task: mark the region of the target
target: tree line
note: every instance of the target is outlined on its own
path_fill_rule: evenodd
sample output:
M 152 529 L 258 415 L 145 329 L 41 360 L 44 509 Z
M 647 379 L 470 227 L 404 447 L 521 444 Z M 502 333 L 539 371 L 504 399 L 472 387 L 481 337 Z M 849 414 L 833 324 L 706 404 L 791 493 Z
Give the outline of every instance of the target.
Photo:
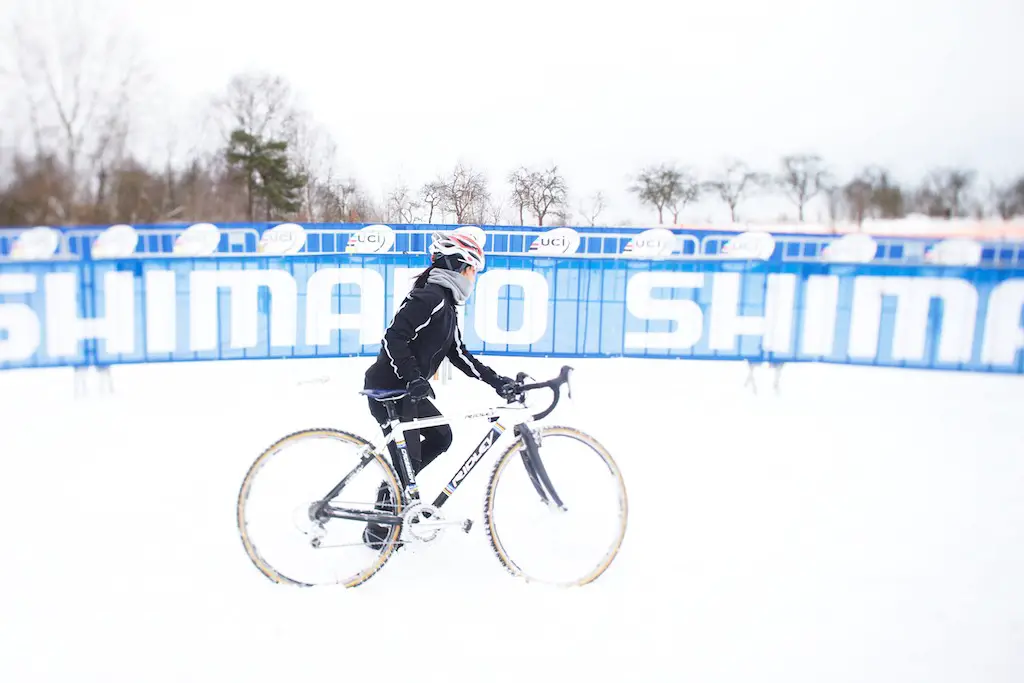
M 0 89 L 16 101 L 24 129 L 0 131 L 0 225 L 55 225 L 213 221 L 390 222 L 441 222 L 532 225 L 601 224 L 608 204 L 606 191 L 572 199 L 568 180 L 557 164 L 512 169 L 494 185 L 484 171 L 463 162 L 417 187 L 399 182 L 379 196 L 339 169 L 337 144 L 311 114 L 298 106 L 290 84 L 281 77 L 263 73 L 239 74 L 208 104 L 207 118 L 216 130 L 214 143 L 155 161 L 133 152 L 131 106 L 144 75 L 130 59 L 117 61 L 104 42 L 78 52 L 63 49 L 56 58 L 47 53 L 49 42 L 17 29 L 5 43 L 15 57 L 0 65 Z M 776 169 L 758 170 L 735 158 L 705 173 L 678 163 L 663 163 L 637 169 L 627 189 L 657 216 L 658 224 L 679 223 L 686 210 L 702 201 L 718 201 L 734 221 L 756 218 L 744 209 L 752 199 L 768 196 L 787 198 L 801 222 L 813 201 L 826 206 L 830 220 L 860 223 L 869 218 L 899 218 L 915 212 L 935 217 L 1012 217 L 1024 215 L 1024 175 L 1004 185 L 984 184 L 975 169 L 937 168 L 915 185 L 900 184 L 886 168 L 871 166 L 851 178 L 838 178 L 819 155 L 793 154 L 781 158 Z M 121 68 L 99 68 L 89 61 L 120 64 Z
M 913 213 L 935 218 L 995 218 L 1008 219 L 1024 215 L 1024 175 L 1005 185 L 990 184 L 987 188 L 980 187 L 976 170 L 960 168 L 940 168 L 931 170 L 918 186 L 900 185 L 884 167 L 868 166 L 855 176 L 844 181 L 838 180 L 819 155 L 795 154 L 782 157 L 775 173 L 754 171 L 740 160 L 731 160 L 707 179 L 701 180 L 689 169 L 664 164 L 643 169 L 631 189 L 641 201 L 657 211 L 660 224 L 668 211 L 674 223 L 678 222 L 680 210 L 704 196 L 711 195 L 728 207 L 732 220 L 736 222 L 738 208 L 742 202 L 760 194 L 776 194 L 785 197 L 797 211 L 797 221 L 804 222 L 807 205 L 818 197 L 824 200 L 830 221 L 847 221 L 861 225 L 865 219 L 899 219 Z

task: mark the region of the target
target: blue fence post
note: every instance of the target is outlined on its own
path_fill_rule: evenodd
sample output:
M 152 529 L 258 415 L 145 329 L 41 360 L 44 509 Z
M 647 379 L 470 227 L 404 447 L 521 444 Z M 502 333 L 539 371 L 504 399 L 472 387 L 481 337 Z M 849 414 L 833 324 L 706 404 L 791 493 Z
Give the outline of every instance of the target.
M 99 289 L 96 285 L 95 278 L 95 261 L 77 261 L 79 289 L 78 297 L 80 318 L 96 318 L 98 309 L 97 300 Z M 97 348 L 98 342 L 94 339 L 85 339 L 84 344 L 84 350 L 83 365 L 88 368 L 99 368 L 99 362 Z

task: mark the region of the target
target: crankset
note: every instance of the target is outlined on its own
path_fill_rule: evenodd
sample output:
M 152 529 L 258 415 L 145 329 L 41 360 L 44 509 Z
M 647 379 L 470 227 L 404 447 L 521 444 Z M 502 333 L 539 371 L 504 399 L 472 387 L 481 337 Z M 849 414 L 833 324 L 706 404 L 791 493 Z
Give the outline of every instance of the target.
M 438 508 L 432 505 L 423 503 L 415 503 L 407 508 L 403 513 L 403 529 L 409 538 L 424 542 L 434 541 L 445 529 L 453 527 L 461 528 L 463 532 L 468 533 L 472 526 L 472 519 L 446 521 Z

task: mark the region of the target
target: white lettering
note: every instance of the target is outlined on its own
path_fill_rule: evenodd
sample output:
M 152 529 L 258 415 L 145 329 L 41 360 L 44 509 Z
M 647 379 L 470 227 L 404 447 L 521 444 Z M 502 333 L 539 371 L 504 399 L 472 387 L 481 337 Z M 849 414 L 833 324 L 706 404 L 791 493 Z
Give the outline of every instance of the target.
M 475 466 L 490 447 L 493 440 L 494 434 L 493 430 L 486 435 L 481 443 L 453 479 L 453 484 L 457 484 L 462 481 Z
M 547 331 L 548 319 L 549 287 L 546 278 L 538 272 L 525 270 L 492 270 L 484 273 L 478 277 L 475 294 L 476 302 L 474 317 L 474 326 L 479 337 L 486 343 L 516 345 L 529 345 L 541 339 Z M 518 330 L 503 330 L 499 323 L 499 299 L 502 288 L 509 286 L 519 286 L 523 288 L 522 313 L 522 324 Z
M 177 310 L 176 301 L 176 272 L 163 270 L 147 270 L 144 274 L 146 317 L 145 346 L 148 353 L 173 353 L 176 349 Z
M 103 303 L 104 313 L 102 317 L 80 318 L 77 313 L 81 303 L 78 299 L 79 283 L 76 273 L 50 273 L 45 276 L 47 347 L 48 354 L 53 357 L 77 355 L 80 340 L 104 339 L 106 343 L 106 352 L 111 354 L 133 353 L 135 346 L 134 274 L 129 272 L 110 271 L 104 274 L 103 289 L 104 296 Z
M 29 304 L 19 303 L 0 304 L 0 330 L 6 330 L 6 339 L 0 339 L 0 361 L 23 361 L 29 359 L 38 350 L 41 339 L 41 329 L 39 319 Z M 37 279 L 35 275 L 19 273 L 15 274 L 0 275 L 0 294 L 31 294 L 37 290 Z
M 385 317 L 384 303 L 385 287 L 383 276 L 375 270 L 367 268 L 329 268 L 316 270 L 307 283 L 306 329 L 305 340 L 308 345 L 329 345 L 333 331 L 348 329 L 358 330 L 360 343 L 364 345 L 380 343 L 384 333 Z M 334 313 L 333 300 L 334 288 L 345 284 L 357 285 L 359 289 L 359 311 L 355 313 Z
M 980 296 L 970 280 L 947 277 L 810 275 L 803 284 L 796 312 L 798 275 L 773 273 L 764 277 L 736 272 L 714 273 L 709 280 L 701 272 L 641 271 L 617 276 L 615 290 L 607 292 L 610 305 L 624 292 L 626 312 L 633 317 L 622 340 L 626 349 L 690 349 L 702 342 L 707 312 L 708 347 L 720 351 L 731 351 L 744 336 L 760 337 L 764 351 L 789 352 L 794 348 L 793 316 L 802 316 L 800 354 L 811 357 L 832 355 L 838 342 L 854 358 L 878 359 L 880 344 L 891 348 L 893 361 L 922 361 L 933 358 L 940 364 L 967 364 L 977 356 L 985 365 L 1013 369 L 1024 347 L 1024 278 L 1007 280 L 992 289 L 986 307 L 983 335 L 975 349 Z M 298 335 L 298 287 L 287 269 L 255 269 L 182 271 L 144 269 L 137 289 L 135 272 L 99 270 L 98 301 L 81 301 L 83 288 L 75 272 L 57 272 L 41 276 L 15 272 L 0 276 L 0 362 L 24 362 L 40 352 L 41 343 L 53 358 L 79 356 L 82 340 L 98 340 L 106 355 L 137 353 L 137 339 L 143 337 L 148 354 L 225 349 L 230 333 L 230 348 L 254 348 L 267 335 L 272 346 L 293 346 Z M 303 344 L 328 347 L 337 330 L 352 330 L 365 346 L 378 344 L 387 325 L 387 299 L 397 309 L 421 269 L 373 267 L 322 268 L 312 273 L 307 283 Z M 551 326 L 550 284 L 541 271 L 496 269 L 480 274 L 474 299 L 473 320 L 459 320 L 487 344 L 530 345 L 543 338 Z M 178 343 L 182 325 L 178 315 L 189 316 L 189 340 Z M 184 311 L 178 304 L 179 289 L 192 288 Z M 14 304 L 2 295 L 34 295 Z M 510 306 L 515 329 L 504 329 Z M 755 310 L 743 306 L 744 296 L 758 304 Z M 657 331 L 644 331 L 647 322 L 658 322 Z M 522 294 L 505 292 L 506 287 L 522 287 Z M 701 295 L 700 291 L 709 281 L 714 291 Z M 547 235 L 550 244 L 562 238 Z M 468 311 L 459 306 L 460 319 Z
M 767 276 L 765 292 L 765 316 L 751 316 L 739 315 L 738 310 L 742 277 L 740 273 L 716 273 L 713 282 L 709 343 L 713 350 L 733 350 L 740 335 L 756 335 L 762 337 L 761 348 L 766 351 L 783 352 L 791 349 L 793 313 L 796 283 L 796 276 L 791 274 L 774 274 Z
M 803 321 L 804 323 L 801 354 L 824 356 L 831 354 L 834 348 L 840 280 L 838 276 L 829 276 L 813 275 L 808 277 L 804 292 Z
M 941 327 L 937 334 L 939 339 L 938 359 L 943 362 L 966 362 L 970 360 L 978 301 L 977 290 L 965 280 L 948 278 L 862 276 L 855 279 L 849 346 L 850 356 L 873 358 L 877 356 L 881 321 L 882 297 L 886 295 L 897 297 L 892 347 L 893 360 L 923 360 L 927 341 L 928 317 L 931 300 L 937 298 L 943 302 L 943 313 Z
M 981 355 L 981 362 L 988 364 L 1006 366 L 1013 366 L 1018 352 L 1024 345 L 1024 330 L 1021 326 L 1021 317 L 1024 306 L 1024 279 L 1013 279 L 1005 281 L 994 288 L 989 298 L 984 331 L 984 339 Z
M 190 272 L 190 334 L 192 351 L 216 350 L 219 341 L 218 289 L 224 287 L 230 290 L 230 349 L 254 348 L 258 342 L 258 294 L 261 287 L 269 287 L 271 295 L 269 341 L 271 346 L 293 346 L 296 341 L 297 315 L 297 289 L 295 281 L 287 271 L 277 269 L 203 270 Z
M 700 273 L 656 272 L 638 272 L 628 280 L 626 290 L 626 308 L 630 314 L 642 320 L 667 320 L 675 323 L 675 329 L 667 332 L 626 332 L 624 342 L 626 348 L 690 348 L 701 339 L 703 332 L 703 313 L 699 305 L 693 300 L 656 299 L 652 295 L 652 290 L 659 287 L 667 288 L 700 289 L 704 283 L 704 275 Z

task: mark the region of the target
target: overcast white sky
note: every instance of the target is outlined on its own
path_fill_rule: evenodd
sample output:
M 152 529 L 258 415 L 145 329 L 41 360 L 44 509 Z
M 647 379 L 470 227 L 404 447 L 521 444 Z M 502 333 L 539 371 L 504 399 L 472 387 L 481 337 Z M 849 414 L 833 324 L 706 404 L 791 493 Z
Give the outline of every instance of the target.
M 935 165 L 968 165 L 999 181 L 1024 171 L 1024 78 L 1020 69 L 1024 3 L 1019 0 L 748 0 L 577 2 L 558 1 L 368 0 L 54 0 L 58 7 L 77 3 L 110 28 L 136 38 L 154 76 L 145 140 L 158 147 L 173 121 L 184 138 L 195 131 L 202 104 L 240 70 L 267 69 L 283 75 L 294 85 L 304 104 L 337 140 L 342 167 L 378 196 L 400 178 L 415 187 L 462 160 L 486 169 L 504 195 L 503 177 L 516 166 L 556 163 L 563 169 L 576 200 L 602 189 L 613 199 L 605 218 L 653 219 L 625 191 L 632 173 L 651 162 L 674 161 L 709 170 L 727 154 L 773 170 L 782 154 L 799 151 L 819 152 L 843 176 L 872 161 L 890 166 L 901 178 L 914 180 Z M 35 0 L 0 0 L 2 21 Z M 706 202 L 686 216 L 696 219 L 721 214 L 717 202 Z

